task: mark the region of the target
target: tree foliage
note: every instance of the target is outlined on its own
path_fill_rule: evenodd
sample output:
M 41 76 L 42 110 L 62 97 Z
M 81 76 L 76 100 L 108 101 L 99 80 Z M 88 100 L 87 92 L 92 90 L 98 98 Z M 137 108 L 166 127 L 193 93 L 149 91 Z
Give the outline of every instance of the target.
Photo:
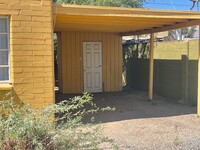
M 138 8 L 142 7 L 145 0 L 54 0 L 54 2 L 61 3 L 69 4 L 84 5 L 103 6 L 107 6 L 122 7 Z
M 169 35 L 168 36 L 173 39 L 176 39 L 180 41 L 184 39 L 182 38 L 194 38 L 195 32 L 197 31 L 196 26 L 194 26 L 192 27 L 184 28 L 182 29 L 169 31 Z
M 196 31 L 197 31 L 196 26 L 188 28 L 186 28 L 182 29 L 182 32 L 186 39 L 187 38 L 193 38 Z

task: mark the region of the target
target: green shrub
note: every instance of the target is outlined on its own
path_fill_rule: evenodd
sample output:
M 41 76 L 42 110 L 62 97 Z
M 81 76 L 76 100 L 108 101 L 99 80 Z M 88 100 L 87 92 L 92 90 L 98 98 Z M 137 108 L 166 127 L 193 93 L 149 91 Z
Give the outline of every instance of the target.
M 94 125 L 91 123 L 85 124 L 81 123 L 84 116 L 90 113 L 95 113 L 100 110 L 111 110 L 111 108 L 107 108 L 99 109 L 92 101 L 92 96 L 86 93 L 82 96 L 78 96 L 68 100 L 63 101 L 57 104 L 50 105 L 46 107 L 39 109 L 35 109 L 31 108 L 31 105 L 15 104 L 12 99 L 0 101 L 0 149 L 9 150 L 15 149 L 26 150 L 50 150 L 85 149 L 99 149 L 99 146 L 103 143 L 109 143 L 110 146 L 116 148 L 112 141 L 109 138 L 105 137 L 101 134 L 102 128 L 98 125 Z M 91 109 L 86 109 L 85 106 L 87 105 L 91 106 Z

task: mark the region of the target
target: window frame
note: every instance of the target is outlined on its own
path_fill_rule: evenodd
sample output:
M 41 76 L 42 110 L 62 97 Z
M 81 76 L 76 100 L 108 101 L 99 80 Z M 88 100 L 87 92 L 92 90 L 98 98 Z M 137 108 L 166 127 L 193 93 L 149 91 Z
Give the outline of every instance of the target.
M 7 32 L 4 33 L 0 33 L 0 35 L 5 34 L 7 35 L 8 47 L 7 49 L 0 49 L 0 51 L 7 51 L 8 53 L 8 65 L 0 65 L 0 68 L 8 68 L 8 80 L 0 80 L 0 83 L 10 83 L 11 81 L 11 76 L 10 69 L 11 71 L 11 67 L 10 63 L 11 65 L 10 60 L 10 17 L 8 16 L 0 16 L 0 18 L 6 18 L 7 20 Z

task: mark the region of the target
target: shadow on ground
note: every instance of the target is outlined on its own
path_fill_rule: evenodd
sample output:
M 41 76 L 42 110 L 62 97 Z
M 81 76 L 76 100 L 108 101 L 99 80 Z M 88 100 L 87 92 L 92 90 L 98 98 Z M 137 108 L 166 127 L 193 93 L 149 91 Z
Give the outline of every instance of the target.
M 168 117 L 173 116 L 192 114 L 196 114 L 196 107 L 177 103 L 169 99 L 164 98 L 159 96 L 154 96 L 154 97 L 156 104 L 151 104 L 153 103 L 148 101 L 148 96 L 147 92 L 136 91 L 131 89 L 129 89 L 129 90 L 121 92 L 111 93 L 102 93 L 94 94 L 94 99 L 93 101 L 100 107 L 104 107 L 108 106 L 117 108 L 116 109 L 116 111 L 112 112 L 111 111 L 101 112 L 98 113 L 93 115 L 95 118 L 96 122 L 101 122 L 102 123 L 127 120 L 133 119 L 150 118 Z M 65 95 L 56 93 L 56 102 L 57 102 L 71 98 L 76 95 Z M 89 116 L 85 118 L 84 123 L 89 122 L 92 116 Z

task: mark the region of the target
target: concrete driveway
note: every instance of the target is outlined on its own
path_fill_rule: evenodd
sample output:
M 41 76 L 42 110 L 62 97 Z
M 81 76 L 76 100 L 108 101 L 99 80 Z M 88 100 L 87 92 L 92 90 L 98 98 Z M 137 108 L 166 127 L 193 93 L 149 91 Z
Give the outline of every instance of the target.
M 142 92 L 131 90 L 123 92 L 116 93 L 112 93 L 94 94 L 94 101 L 98 106 L 103 107 L 108 106 L 117 108 L 115 112 L 100 112 L 94 116 L 97 122 L 104 126 L 103 134 L 114 140 L 118 144 L 120 149 L 125 150 L 130 150 L 134 149 L 139 150 L 168 150 L 178 149 L 182 150 L 195 149 L 197 150 L 200 149 L 200 118 L 197 117 L 196 112 L 196 107 L 179 104 L 169 99 L 166 99 L 162 97 L 156 96 L 155 97 L 156 104 L 152 105 L 152 103 L 147 100 L 148 96 L 146 92 Z M 58 95 L 56 98 L 60 100 L 67 97 L 64 95 Z M 105 145 L 103 149 L 110 149 L 110 147 Z M 85 122 L 89 121 L 86 118 Z

